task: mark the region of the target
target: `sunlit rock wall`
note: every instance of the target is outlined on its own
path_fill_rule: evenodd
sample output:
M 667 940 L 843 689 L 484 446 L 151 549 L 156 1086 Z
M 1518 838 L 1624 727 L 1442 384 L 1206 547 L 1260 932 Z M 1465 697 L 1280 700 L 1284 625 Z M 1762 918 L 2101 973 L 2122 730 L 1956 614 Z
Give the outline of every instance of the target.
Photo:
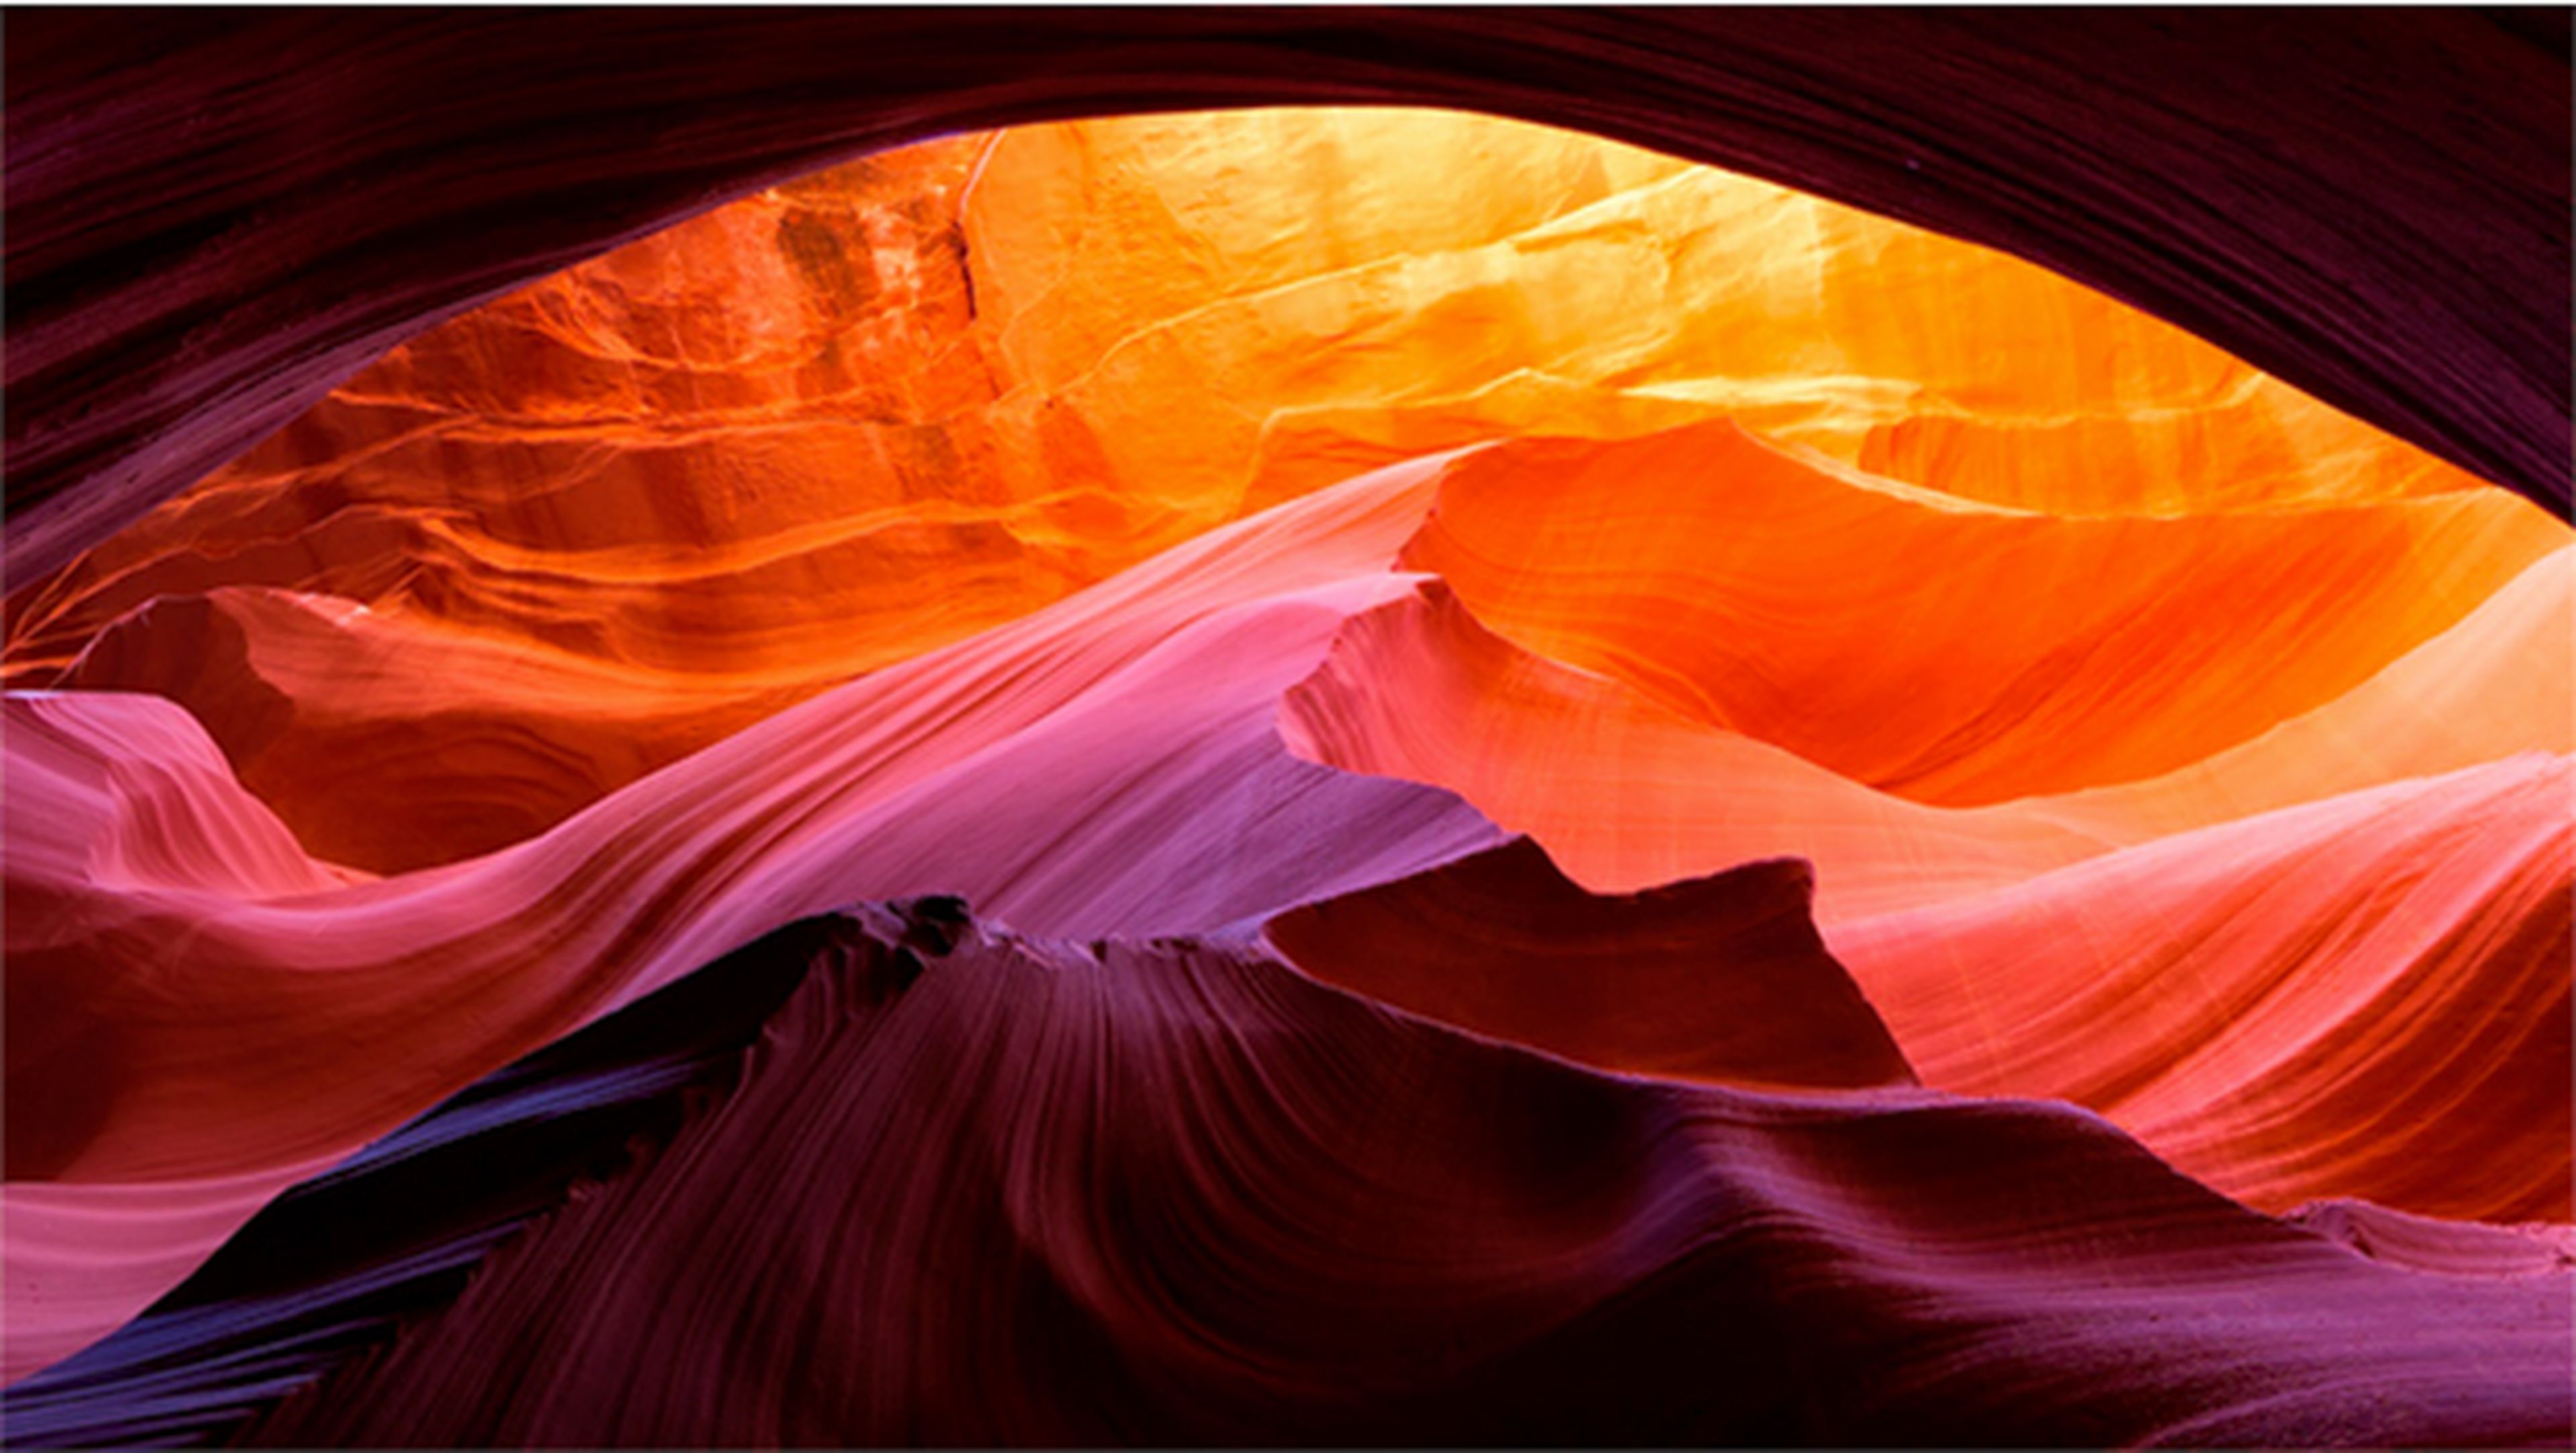
M 460 1443 L 1490 1441 L 2533 1443 L 2568 1432 L 2573 531 L 2536 507 L 2311 400 L 2189 336 L 2024 263 L 1700 166 L 1522 124 L 1416 111 L 1252 112 L 1082 122 L 951 138 L 780 186 L 496 302 L 403 345 L 278 436 L 8 603 L 6 1356 L 14 1437 Z
M 14 588 L 7 679 L 158 690 L 188 703 L 250 784 L 319 856 L 378 871 L 445 862 L 527 837 L 616 786 L 830 684 L 1023 614 L 1215 525 L 1399 458 L 1505 436 L 1622 438 L 1718 418 L 1888 479 L 2011 510 L 2093 517 L 2360 506 L 2471 489 L 2474 479 L 2319 405 L 2185 334 L 2025 264 L 1746 179 L 1569 133 L 1435 112 L 1247 112 L 1080 123 L 945 140 L 784 185 L 496 303 L 401 347 L 271 441 L 57 576 Z M 1886 588 L 1837 567 L 1807 588 L 1862 631 Z M 1714 510 L 1748 487 L 1678 477 Z M 1929 543 L 1892 530 L 1870 537 L 1894 560 Z M 2535 522 L 2490 496 L 2475 519 Z M 1774 527 L 1850 542 L 1774 509 Z M 1741 548 L 1802 568 L 1755 533 Z M 2119 525 L 2076 532 L 2111 550 Z M 1842 671 L 1830 650 L 1794 669 Z

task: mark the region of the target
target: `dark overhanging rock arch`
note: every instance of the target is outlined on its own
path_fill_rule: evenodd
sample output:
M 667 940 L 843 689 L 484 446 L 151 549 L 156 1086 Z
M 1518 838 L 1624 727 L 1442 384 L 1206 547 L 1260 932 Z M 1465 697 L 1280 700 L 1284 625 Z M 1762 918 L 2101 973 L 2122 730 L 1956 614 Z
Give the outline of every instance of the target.
M 2013 252 L 2162 315 L 2338 406 L 2566 514 L 2570 475 L 2569 30 L 2565 11 L 1269 10 L 1264 9 L 26 12 L 6 17 L 6 566 L 21 580 L 55 567 L 268 434 L 385 349 L 480 300 L 754 189 L 851 155 L 945 132 L 1090 114 L 1300 102 L 1447 105 L 1571 126 L 1713 162 Z

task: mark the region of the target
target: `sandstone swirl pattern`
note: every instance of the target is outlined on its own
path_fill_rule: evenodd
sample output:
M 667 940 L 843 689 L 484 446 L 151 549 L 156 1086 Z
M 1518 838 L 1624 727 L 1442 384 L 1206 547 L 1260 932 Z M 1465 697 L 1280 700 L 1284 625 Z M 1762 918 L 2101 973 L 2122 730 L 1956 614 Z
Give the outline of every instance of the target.
M 523 839 L 611 789 L 833 683 L 1010 620 L 1219 523 L 1403 458 L 1527 433 L 1609 440 L 1720 419 L 1895 481 L 2015 511 L 2111 518 L 2088 524 L 1975 527 L 1955 546 L 2028 571 L 2031 534 L 2118 548 L 2134 517 L 2446 499 L 2423 514 L 2358 511 L 2346 535 L 2312 537 L 2361 579 L 2423 530 L 2531 527 L 2533 512 L 2176 330 L 2028 265 L 1749 180 L 1575 135 L 1438 113 L 1278 112 L 1091 122 L 944 141 L 777 188 L 529 289 L 403 345 L 266 444 L 57 575 L 13 588 L 6 679 L 158 691 L 189 704 L 250 782 L 321 856 L 379 872 L 433 865 Z M 1830 491 L 1771 509 L 1773 527 L 1904 554 L 1949 544 L 1839 516 Z M 2244 561 L 2266 533 L 2260 520 L 2165 526 L 2226 536 Z M 2035 567 L 2071 579 L 2093 558 L 2074 542 Z M 2431 617 L 2478 589 L 2471 577 L 2410 608 Z M 1706 479 L 1685 468 L 1629 518 Z M 1856 625 L 1885 604 L 1864 589 L 1844 599 Z M 2310 655 L 2349 676 L 2364 657 Z M 1430 187 L 1472 205 L 1416 206 Z M 1997 684 L 1962 669 L 1960 695 Z
M 1675 159 L 1514 123 L 1427 112 L 1250 112 L 1077 122 L 955 137 L 777 186 L 412 338 L 269 442 L 8 601 L 6 1415 L 22 1437 L 324 1444 L 1429 1441 L 2530 1443 L 2569 1433 L 2570 901 L 2576 890 L 2575 538 L 2563 522 L 2129 309 L 2020 262 Z

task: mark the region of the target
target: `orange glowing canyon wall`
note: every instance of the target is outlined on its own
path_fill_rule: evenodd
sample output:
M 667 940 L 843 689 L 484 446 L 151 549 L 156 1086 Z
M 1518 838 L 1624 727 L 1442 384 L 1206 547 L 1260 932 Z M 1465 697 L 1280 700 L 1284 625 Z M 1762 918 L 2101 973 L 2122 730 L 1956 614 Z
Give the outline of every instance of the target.
M 951 137 L 780 185 L 491 303 L 398 347 L 282 432 L 8 602 L 8 1376 L 19 1380 L 109 1337 L 280 1197 L 488 1076 L 788 925 L 862 901 L 959 893 L 984 924 L 1095 946 L 1076 969 L 991 927 L 925 949 L 922 921 L 877 920 L 816 963 L 933 962 L 993 1002 L 900 1000 L 871 967 L 841 990 L 929 1036 L 1077 994 L 1046 974 L 1133 972 L 1067 1021 L 1144 1044 L 1198 1012 L 1303 1045 L 1275 1082 L 1192 1039 L 1167 1074 L 1270 1105 L 1189 1133 L 1299 1136 L 1301 1095 L 1340 1107 L 1335 1042 L 1537 1096 L 1460 1029 L 1712 1124 L 1692 1165 L 1798 1164 L 1764 1192 L 1839 1227 L 1879 1188 L 1925 1198 L 1913 1238 L 2050 1237 L 2056 1213 L 1923 1191 L 1930 1163 L 1781 1147 L 1790 1120 L 1910 1113 L 1961 1137 L 1958 1173 L 2059 1187 L 2079 1264 L 2149 1219 L 2177 1239 L 2119 1275 L 2200 1287 L 2207 1257 L 2242 1259 L 2241 1297 L 2330 1284 L 2337 1317 L 2510 1328 L 2512 1347 L 2387 1340 L 2351 1354 L 2247 1331 L 2245 1363 L 2313 1398 L 2265 1421 L 2197 1382 L 2123 1404 L 2118 1368 L 2201 1356 L 2178 1342 L 2077 1356 L 2067 1419 L 2026 1435 L 2336 1440 L 2360 1381 L 2424 1379 L 2423 1419 L 2348 1426 L 2439 1443 L 2563 1433 L 2566 1398 L 2537 1373 L 2565 1344 L 2570 1205 L 2569 911 L 2576 880 L 2576 532 L 2533 504 L 2330 409 L 2185 333 L 2026 263 L 1769 185 L 1585 136 L 1455 113 L 1346 109 L 1117 118 Z M 261 1437 L 378 1440 L 461 1394 L 474 1355 L 571 1284 L 616 1318 L 607 1202 L 528 1239 L 400 1349 L 262 1415 Z M 1045 1399 L 983 1423 L 926 1394 L 919 1424 L 868 1403 L 810 1426 L 514 1409 L 435 1427 L 459 1441 L 1101 1437 Z M 1571 1267 L 1603 1252 L 1592 1209 L 1461 1243 Z M 971 1105 L 921 1136 L 915 1215 L 992 1134 Z M 1576 1280 L 1503 1318 L 1518 1346 L 1609 1304 L 1616 1278 Z M 1145 1348 L 1160 1326 L 1080 1256 L 1061 1293 Z M 1911 1271 L 1973 1303 L 2058 1295 L 1959 1265 Z M 1333 1362 L 1269 1322 L 1245 1360 L 1331 1381 Z M 1077 1061 L 1025 1024 L 1029 1115 Z M 2017 1431 L 1907 1403 L 1914 1418 L 1846 1433 Z M 1514 1186 L 1587 1173 L 1574 1161 L 1456 1171 Z M 2045 1130 L 2006 1101 L 2064 1101 L 2102 1118 Z M 2021 1378 L 2049 1355 L 2026 1327 L 1993 1354 Z M 1250 1427 L 1214 1413 L 1157 1427 L 1216 1442 Z M 1480 1424 L 1297 1423 L 1430 1438 Z M 1937 1318 L 1867 1355 L 1933 1357 Z M 594 1247 L 541 1277 L 551 1235 Z M 1442 1266 L 1429 1240 L 1370 1253 Z

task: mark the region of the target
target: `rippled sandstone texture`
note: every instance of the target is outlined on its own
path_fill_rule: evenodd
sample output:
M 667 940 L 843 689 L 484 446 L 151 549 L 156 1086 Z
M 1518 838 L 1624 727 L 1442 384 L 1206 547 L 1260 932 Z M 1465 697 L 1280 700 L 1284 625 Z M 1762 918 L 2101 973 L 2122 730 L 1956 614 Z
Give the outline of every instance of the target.
M 2291 1224 L 2256 1216 L 2178 1177 L 2097 1120 L 2062 1108 L 1897 1091 L 1773 1096 L 1599 1074 L 1459 1033 L 1311 983 L 1245 941 L 1056 942 L 1010 933 L 946 898 L 858 908 L 792 924 L 475 1086 L 337 1174 L 283 1198 L 162 1311 L 10 1395 L 13 1429 L 71 1442 L 214 1434 L 251 1445 L 782 1444 L 1339 1441 L 1450 1444 L 1527 1437 L 1682 1443 L 2504 1443 L 2557 1436 L 2566 1420 L 2563 1246 L 2337 1203 Z M 1595 903 L 1595 927 L 1654 930 L 1693 902 L 1760 904 L 1768 887 L 1738 874 L 1658 904 Z M 1508 848 L 1400 889 L 1417 900 L 1544 864 Z M 1417 936 L 1378 961 L 1425 971 L 1448 950 Z M 260 1275 L 259 1248 L 301 1237 L 292 1276 Z
M 529 843 L 449 867 L 374 880 L 310 860 L 177 705 L 141 694 L 90 691 L 8 697 L 8 1112 L 11 1371 L 35 1367 L 100 1335 L 175 1283 L 272 1194 L 338 1160 L 470 1080 L 779 923 L 860 896 L 964 890 L 1017 926 L 1062 935 L 1148 935 L 1246 923 L 1327 893 L 1395 878 L 1501 840 L 1491 824 L 1445 791 L 1338 772 L 1292 756 L 1273 725 L 1277 699 L 1321 658 L 1343 620 L 1413 588 L 1388 566 L 1431 502 L 1441 459 L 1382 470 L 1199 539 L 1028 619 L 837 688 L 631 785 Z
M 2167 328 L 2017 263 L 1647 154 L 1457 117 L 1243 113 L 974 135 L 773 191 L 411 342 L 273 444 L 13 602 L 9 698 L 7 1351 L 10 1411 L 60 1429 L 255 1418 L 264 1437 L 632 1440 L 1310 1436 L 1487 1440 L 1504 1424 L 1672 1438 L 2516 1442 L 2564 1435 L 2568 1242 L 2567 1219 L 2567 528 Z M 966 894 L 905 927 L 858 910 L 865 944 L 757 1031 L 588 1065 L 543 1061 L 747 942 L 860 899 Z M 358 1194 L 329 1265 L 288 1266 L 263 1212 Z M 488 1180 L 399 1198 L 380 1174 L 491 1133 Z M 759 1127 L 786 1108 L 902 1149 L 858 1165 Z M 1065 1334 L 1032 1351 L 937 1311 L 983 1297 Z M 1721 1324 L 1744 1348 L 1723 1397 L 1670 1358 Z M 637 1133 L 507 1159 L 557 1109 Z M 400 1285 L 406 1336 L 354 1363 L 344 1342 Z M 1426 211 L 1421 194 L 1466 180 L 1478 207 Z M 1172 1217 L 1141 1250 L 1117 1226 Z
M 211 13 L 141 29 L 112 14 L 28 13 L 11 26 L 9 569 L 47 572 L 284 424 L 385 349 L 479 301 L 728 199 L 848 156 L 944 133 L 1065 116 L 1269 102 L 1424 104 L 1503 113 L 1617 136 L 2000 246 L 2156 311 L 2355 412 L 2563 512 L 2568 502 L 2569 29 L 2557 12 L 2026 16 L 1954 11 L 1825 12 L 1608 10 L 1494 17 L 1440 12 L 1028 12 L 1013 17 L 1017 46 L 994 47 L 984 17 L 862 12 L 621 16 Z
M 1437 113 L 1302 111 L 1107 120 L 950 139 L 780 186 L 489 306 L 397 348 L 269 442 L 62 573 L 13 590 L 5 670 L 12 684 L 150 690 L 188 704 L 250 785 L 318 856 L 377 872 L 448 862 L 528 837 L 605 792 L 835 682 L 1006 621 L 1226 520 L 1407 456 L 1530 432 L 1611 440 L 1721 420 L 1869 474 L 1995 507 L 1990 519 L 1813 488 L 1758 446 L 1730 459 L 1665 456 L 1619 517 L 1631 528 L 1742 496 L 1741 508 L 1666 534 L 1668 548 L 1723 529 L 1768 569 L 1750 609 L 1840 616 L 1847 643 L 1741 644 L 1758 669 L 1753 734 L 1928 801 L 1975 801 L 2091 780 L 2029 751 L 2094 703 L 2079 684 L 1997 739 L 1962 743 L 1957 720 L 1912 716 L 1913 741 L 1818 744 L 1788 716 L 1839 724 L 1887 716 L 1881 694 L 1926 688 L 1849 659 L 1874 639 L 1874 613 L 1918 606 L 1864 576 L 1942 551 L 1962 564 L 1911 589 L 1986 604 L 1945 627 L 1979 644 L 1976 664 L 1928 639 L 1913 662 L 1963 705 L 2052 685 L 2065 655 L 2123 607 L 1999 638 L 1996 623 L 2032 613 L 1993 580 L 2044 591 L 2134 554 L 2157 529 L 2215 557 L 2164 610 L 2214 623 L 2246 608 L 2282 532 L 2349 560 L 2282 629 L 2303 630 L 2383 571 L 2377 599 L 2436 623 L 2489 583 L 2474 573 L 2423 592 L 2407 542 L 2428 531 L 2486 532 L 2474 569 L 2508 570 L 2548 535 L 2533 513 L 2172 328 L 2024 263 L 1770 186 L 1587 137 Z M 2259 643 L 2239 643 L 2237 677 L 2151 619 L 2130 627 L 2232 712 L 2186 730 L 2142 725 L 2136 774 L 2198 756 L 2203 739 L 2349 682 L 2366 656 L 2316 651 L 2326 682 L 2271 681 Z M 1545 510 L 1513 496 L 1461 507 L 1534 543 L 1598 503 L 1579 486 Z M 1470 592 L 1490 587 L 1431 540 L 1423 550 Z M 2343 508 L 2333 535 L 2274 515 Z M 1612 454 L 1591 481 L 1612 490 L 1640 456 Z M 1820 570 L 1796 551 L 1876 547 Z M 2364 611 L 2337 629 L 2402 641 Z M 2205 524 L 2124 523 L 2219 511 Z
M 1798 859 L 1771 860 L 1637 895 L 1593 895 L 1566 879 L 1537 844 L 1524 839 L 1396 881 L 1292 910 L 1263 924 L 1264 939 L 1307 973 L 1396 1007 L 1609 1070 L 1774 1087 L 1862 1088 L 1915 1082 L 1914 1074 L 1873 1009 L 1818 937 L 1810 915 L 1814 870 Z
M 1398 566 L 1438 526 L 1452 491 L 1561 445 L 1504 443 L 1382 470 L 1225 528 L 1022 621 L 842 686 L 621 790 L 531 843 L 448 868 L 377 880 L 314 862 L 230 776 L 203 730 L 172 703 L 114 691 L 10 697 L 10 1188 L 11 1354 L 29 1368 L 95 1338 L 177 1281 L 262 1203 L 487 1069 L 644 992 L 763 927 L 855 895 L 968 889 L 1017 926 L 1072 935 L 1135 935 L 1254 923 L 1316 897 L 1393 880 L 1495 843 L 1500 834 L 1464 802 L 1427 787 L 1311 765 L 1296 714 L 1355 637 L 1446 586 Z M 2328 1146 L 2384 1123 L 2370 1076 L 2434 1077 L 2451 1110 L 2410 1128 L 2468 1169 L 2503 1151 L 2536 1189 L 2566 1180 L 2566 1144 L 2546 1139 L 2549 1110 L 2512 1097 L 2563 1080 L 2564 1039 L 2508 1049 L 2566 975 L 2547 944 L 2550 882 L 2567 878 L 2567 821 L 2529 793 L 2530 830 L 2444 844 L 2470 878 L 2521 861 L 2528 931 L 2475 916 L 2475 897 L 2430 896 L 2396 920 L 2407 935 L 2476 928 L 2390 1016 L 2368 1000 L 2380 962 L 2267 907 L 2214 896 L 2240 880 L 2185 840 L 2099 854 L 2103 871 L 2174 889 L 2129 931 L 2141 945 L 2195 901 L 2229 932 L 2177 940 L 2242 953 L 2254 986 L 2313 981 L 2327 1006 L 2357 993 L 2379 1027 L 2358 1055 L 2261 1066 L 2331 1021 L 2288 1013 L 2252 1030 L 2256 1057 L 2145 1128 L 2191 1146 L 2214 1181 L 2277 1206 L 2353 1191 L 2357 1163 L 2331 1159 L 2295 1180 L 2271 1171 L 2283 1142 Z M 1318 965 L 1406 1004 L 1595 1063 L 1643 1067 L 1566 1016 L 1545 957 L 1476 1008 L 1430 942 L 1423 967 Z M 2057 1002 L 2049 972 L 2083 973 L 2068 934 L 2004 901 L 1998 924 L 2043 965 L 1988 988 L 1979 957 L 1958 989 L 1914 973 L 1910 982 L 1982 1006 L 2007 989 Z M 2120 1017 L 2109 1032 L 2142 1065 L 2179 1064 L 2238 1007 L 2195 991 L 2161 1018 Z M 1692 954 L 1655 971 L 1623 929 L 1605 961 L 1653 992 L 1649 1025 L 1700 1012 L 1780 1012 L 1694 990 Z M 1941 815 L 1807 766 L 1774 830 L 1798 842 L 1800 793 L 1842 812 L 1875 798 L 1915 840 Z M 1851 978 L 1809 943 L 1802 1020 L 1855 980 L 1903 1005 L 1907 979 L 1864 934 Z M 2218 1113 L 2320 1077 L 2353 1087 L 2284 1121 Z M 1828 1060 L 1745 1073 L 1663 1059 L 1656 1067 L 1768 1083 L 1844 1082 Z M 2339 848 L 2403 861 L 2410 843 L 2365 821 Z M 2326 876 L 2323 900 L 2284 900 L 2285 911 L 2329 914 L 2368 878 Z M 2305 819 L 2224 826 L 2259 857 Z M 2019 877 L 2082 913 L 2089 900 L 2030 862 Z M 1683 942 L 1736 943 L 1722 917 L 1686 925 Z M 2527 1213 L 2547 1200 L 2452 1201 L 2441 1209 Z M 1959 891 L 1936 909 L 1976 922 L 1989 895 Z M 1975 1075 L 1975 1060 L 1951 1057 L 1926 1082 Z M 2031 1089 L 2120 1103 L 2075 1081 Z M 2110 1042 L 2052 1045 L 2083 1064 Z M 1514 658 L 1467 651 L 1467 673 Z M 2161 854 L 2202 874 L 2154 871 Z M 1743 836 L 1691 836 L 1731 852 Z M 2447 806 L 2440 780 L 2414 795 Z M 2385 1178 L 2360 1182 L 2408 1204 Z M 2447 1066 L 2467 1054 L 2483 1079 Z

